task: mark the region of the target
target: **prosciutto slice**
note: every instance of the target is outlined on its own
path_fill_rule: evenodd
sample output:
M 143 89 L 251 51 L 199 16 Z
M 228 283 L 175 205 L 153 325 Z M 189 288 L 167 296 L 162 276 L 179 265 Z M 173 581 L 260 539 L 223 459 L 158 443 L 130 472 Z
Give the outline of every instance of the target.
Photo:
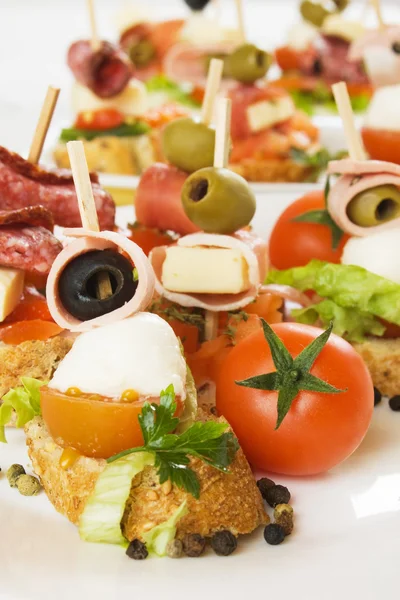
M 63 230 L 64 235 L 75 239 L 69 243 L 59 255 L 54 262 L 47 281 L 46 294 L 49 310 L 54 320 L 60 327 L 75 332 L 82 332 L 114 322 L 119 321 L 145 309 L 150 303 L 153 297 L 155 280 L 153 271 L 148 259 L 139 246 L 122 235 L 114 232 L 93 232 L 79 228 Z M 108 314 L 86 321 L 80 321 L 71 315 L 64 307 L 59 296 L 58 287 L 58 282 L 62 272 L 73 259 L 82 254 L 95 250 L 104 250 L 111 249 L 118 250 L 128 255 L 138 273 L 138 284 L 135 294 L 132 299 L 123 306 Z
M 369 235 L 381 230 L 399 227 L 400 217 L 373 227 L 361 227 L 351 222 L 347 214 L 347 208 L 352 199 L 357 195 L 362 192 L 375 187 L 385 185 L 394 185 L 400 188 L 400 166 L 388 162 L 372 160 L 364 161 L 356 161 L 349 159 L 338 161 L 331 161 L 328 166 L 328 173 L 341 175 L 331 189 L 328 198 L 328 207 L 330 215 L 341 229 L 352 236 L 361 237 Z
M 238 46 L 237 42 L 223 42 L 212 44 L 197 46 L 187 43 L 182 42 L 173 46 L 167 53 L 164 58 L 163 63 L 164 72 L 166 76 L 174 81 L 181 82 L 188 82 L 200 87 L 205 87 L 207 75 L 207 65 L 206 61 L 207 57 L 216 57 L 229 54 Z M 221 89 L 228 89 L 236 85 L 235 80 L 227 79 L 222 82 Z
M 268 268 L 267 243 L 251 232 L 244 230 L 236 232 L 233 236 L 203 233 L 202 232 L 185 236 L 177 241 L 177 246 L 192 247 L 202 246 L 206 247 L 233 248 L 241 251 L 248 265 L 250 286 L 249 290 L 236 294 L 192 294 L 172 292 L 165 289 L 162 284 L 162 269 L 166 254 L 167 246 L 154 248 L 149 257 L 156 276 L 155 286 L 156 292 L 170 301 L 185 307 L 197 307 L 216 312 L 240 309 L 250 303 L 255 299 L 266 276 Z
M 106 41 L 102 41 L 98 49 L 93 50 L 90 40 L 81 40 L 72 44 L 69 49 L 67 57 L 67 63 L 78 82 L 87 87 L 100 98 L 110 98 L 119 94 L 127 85 L 133 74 L 133 67 L 127 55 L 120 49 Z

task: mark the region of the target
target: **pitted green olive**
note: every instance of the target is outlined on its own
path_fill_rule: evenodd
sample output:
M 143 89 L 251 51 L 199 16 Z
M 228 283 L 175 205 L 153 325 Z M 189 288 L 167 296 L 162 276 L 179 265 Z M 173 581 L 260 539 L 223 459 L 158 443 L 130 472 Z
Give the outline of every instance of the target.
M 256 209 L 256 201 L 254 195 L 245 179 L 227 169 L 210 167 L 199 170 L 188 177 L 182 189 L 182 202 L 186 214 L 192 222 L 207 233 L 230 234 L 250 224 Z
M 323 5 L 313 2 L 309 0 L 304 0 L 300 6 L 300 12 L 304 20 L 305 20 L 317 27 L 322 27 L 324 20 L 332 13 L 326 9 Z
M 129 56 L 133 64 L 137 67 L 144 67 L 148 65 L 155 56 L 155 48 L 149 40 L 144 39 L 139 41 L 133 45 L 129 49 Z
M 175 166 L 190 173 L 213 164 L 215 140 L 215 130 L 201 122 L 196 122 L 190 118 L 181 118 L 173 121 L 165 126 L 162 135 L 162 151 L 166 159 Z
M 131 262 L 121 254 L 113 250 L 95 250 L 80 255 L 70 261 L 60 275 L 58 287 L 60 300 L 65 309 L 73 316 L 81 321 L 87 321 L 109 313 L 121 307 L 134 296 L 138 284 L 133 275 L 133 268 Z M 105 299 L 97 299 L 97 281 L 99 273 L 107 273 L 109 276 L 113 294 Z
M 362 192 L 355 196 L 350 202 L 347 208 L 347 214 L 350 220 L 355 224 L 361 227 L 373 227 L 400 217 L 400 191 L 395 185 L 382 185 Z
M 272 62 L 271 56 L 266 52 L 258 48 L 252 44 L 245 44 L 237 49 L 224 60 L 224 74 L 229 77 L 243 83 L 252 83 L 265 76 Z

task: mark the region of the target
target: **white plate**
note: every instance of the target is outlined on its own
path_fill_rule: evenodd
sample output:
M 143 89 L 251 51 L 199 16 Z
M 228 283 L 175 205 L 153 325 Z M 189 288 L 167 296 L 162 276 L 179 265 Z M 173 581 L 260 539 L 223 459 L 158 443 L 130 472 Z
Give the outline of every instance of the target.
M 251 536 L 241 539 L 238 553 L 227 558 L 216 557 L 210 550 L 202 559 L 151 559 L 141 562 L 129 560 L 121 548 L 81 542 L 76 529 L 63 517 L 57 514 L 43 492 L 37 497 L 24 498 L 14 489 L 9 488 L 4 474 L 11 463 L 20 463 L 29 468 L 23 432 L 12 430 L 7 431 L 9 444 L 0 446 L 0 561 L 0 598 L 6 600 L 29 600 L 72 599 L 119 600 L 123 598 L 191 600 L 217 599 L 238 600 L 251 597 L 264 599 L 351 600 L 398 600 L 398 559 L 400 548 L 399 521 L 400 499 L 400 414 L 392 412 L 385 401 L 375 409 L 372 426 L 361 446 L 349 460 L 329 473 L 318 477 L 298 479 L 276 476 L 275 480 L 289 487 L 296 516 L 296 530 L 280 547 L 265 545 L 261 528 Z M 275 206 L 282 206 L 295 198 L 280 195 L 259 201 L 255 223 L 256 230 L 267 235 L 275 219 Z M 118 222 L 122 225 L 133 218 L 132 207 L 118 208 Z

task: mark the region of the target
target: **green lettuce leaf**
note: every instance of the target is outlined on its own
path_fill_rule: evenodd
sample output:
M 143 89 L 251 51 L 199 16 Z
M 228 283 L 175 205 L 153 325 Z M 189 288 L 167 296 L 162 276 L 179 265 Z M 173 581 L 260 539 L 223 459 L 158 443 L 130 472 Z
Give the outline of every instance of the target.
M 21 428 L 36 416 L 41 415 L 40 404 L 40 388 L 48 383 L 33 378 L 23 377 L 21 380 L 23 386 L 12 389 L 2 397 L 2 403 L 0 406 L 0 442 L 6 443 L 5 430 L 5 426 L 11 421 L 14 410 L 16 414 L 16 427 Z
M 125 123 L 113 128 L 99 130 L 78 128 L 74 127 L 62 129 L 59 140 L 66 143 L 68 142 L 82 139 L 90 141 L 96 138 L 108 136 L 125 137 L 133 137 L 145 134 L 150 131 L 150 127 L 143 121 L 139 120 L 132 124 Z
M 169 79 L 164 75 L 157 75 L 149 79 L 145 84 L 148 92 L 151 94 L 162 94 L 166 96 L 168 100 L 177 102 L 191 108 L 200 108 L 201 104 L 194 99 L 189 93 L 178 84 Z
M 270 271 L 266 282 L 289 285 L 302 291 L 311 290 L 315 291 L 321 298 L 331 300 L 332 304 L 326 304 L 319 308 L 311 307 L 297 316 L 310 322 L 316 314 L 323 320 L 330 315 L 334 320 L 336 331 L 344 328 L 347 332 L 347 337 L 353 336 L 359 340 L 363 338 L 363 332 L 375 335 L 382 335 L 384 331 L 377 321 L 370 317 L 377 317 L 400 326 L 400 285 L 370 272 L 358 266 L 335 264 L 314 260 L 307 265 L 283 271 Z M 350 319 L 357 319 L 358 322 L 351 327 Z M 348 310 L 339 312 L 337 307 Z M 338 317 L 338 323 L 335 322 Z
M 154 527 L 150 530 L 141 536 L 146 544 L 149 555 L 155 555 L 162 557 L 166 555 L 166 550 L 168 543 L 174 539 L 176 534 L 176 526 L 179 520 L 189 512 L 185 500 L 166 522 Z
M 146 452 L 140 452 L 125 456 L 107 465 L 97 480 L 95 487 L 86 504 L 79 522 L 79 532 L 81 539 L 87 541 L 123 545 L 127 543 L 121 531 L 121 522 L 125 508 L 125 505 L 130 493 L 132 479 L 148 465 L 154 465 L 154 455 Z
M 331 322 L 333 322 L 333 332 L 342 337 L 353 342 L 362 342 L 367 335 L 379 336 L 383 335 L 385 328 L 383 324 L 371 315 L 362 312 L 352 308 L 344 308 L 339 306 L 331 300 L 323 300 L 322 302 L 306 308 L 293 310 L 291 314 L 298 322 L 306 324 L 315 325 L 318 321 L 323 328 L 328 327 Z

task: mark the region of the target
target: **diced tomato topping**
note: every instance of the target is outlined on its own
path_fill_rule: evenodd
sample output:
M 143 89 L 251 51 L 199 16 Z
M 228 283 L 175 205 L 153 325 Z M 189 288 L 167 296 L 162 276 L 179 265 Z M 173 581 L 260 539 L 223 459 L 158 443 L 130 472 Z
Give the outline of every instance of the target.
M 174 239 L 166 233 L 161 232 L 157 229 L 149 228 L 140 225 L 136 225 L 129 228 L 127 235 L 129 239 L 141 247 L 147 257 L 152 249 L 159 246 L 169 245 L 174 243 Z
M 174 103 L 167 103 L 161 106 L 153 108 L 149 110 L 143 115 L 142 120 L 146 123 L 153 129 L 157 129 L 170 122 L 171 121 L 181 117 L 185 117 L 189 115 L 189 111 L 181 105 Z
M 17 345 L 26 341 L 37 340 L 45 341 L 57 335 L 63 331 L 63 329 L 53 322 L 39 319 L 19 321 L 9 324 L 5 324 L 0 327 L 0 340 L 7 344 Z
M 48 321 L 53 321 L 45 297 L 40 294 L 33 288 L 27 286 L 24 290 L 23 296 L 19 303 L 12 313 L 5 319 L 4 323 L 8 324 L 17 322 L 18 321 L 37 320 Z
M 104 108 L 104 109 L 85 111 L 79 113 L 75 122 L 75 127 L 79 129 L 94 130 L 105 130 L 117 127 L 123 124 L 124 120 L 124 115 L 118 110 L 114 108 Z

